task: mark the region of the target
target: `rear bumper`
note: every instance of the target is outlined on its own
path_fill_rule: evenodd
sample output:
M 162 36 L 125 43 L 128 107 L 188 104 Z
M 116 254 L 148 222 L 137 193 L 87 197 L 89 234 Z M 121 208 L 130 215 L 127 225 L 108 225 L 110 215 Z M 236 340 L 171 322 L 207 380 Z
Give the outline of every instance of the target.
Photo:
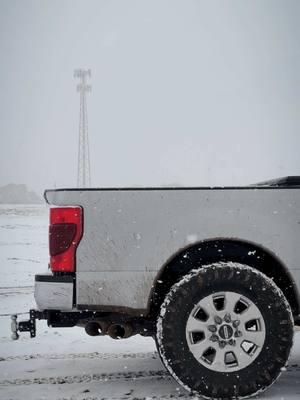
M 42 275 L 35 275 L 35 286 L 34 295 L 37 306 L 39 310 L 54 310 L 69 311 L 73 309 L 74 291 L 74 278 L 71 276 L 64 276 Z

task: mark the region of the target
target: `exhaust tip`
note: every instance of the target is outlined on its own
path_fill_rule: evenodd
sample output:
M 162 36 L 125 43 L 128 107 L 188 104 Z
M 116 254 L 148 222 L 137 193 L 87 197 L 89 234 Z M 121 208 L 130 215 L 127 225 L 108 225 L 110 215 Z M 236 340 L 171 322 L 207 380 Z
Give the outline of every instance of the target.
M 130 324 L 126 323 L 127 324 L 114 324 L 110 325 L 107 331 L 107 333 L 111 338 L 116 339 L 122 339 L 127 338 L 131 336 L 133 331 L 132 327 Z
M 96 322 L 90 322 L 85 326 L 85 330 L 88 335 L 93 336 L 97 336 L 102 335 L 102 330 L 100 324 L 99 324 Z

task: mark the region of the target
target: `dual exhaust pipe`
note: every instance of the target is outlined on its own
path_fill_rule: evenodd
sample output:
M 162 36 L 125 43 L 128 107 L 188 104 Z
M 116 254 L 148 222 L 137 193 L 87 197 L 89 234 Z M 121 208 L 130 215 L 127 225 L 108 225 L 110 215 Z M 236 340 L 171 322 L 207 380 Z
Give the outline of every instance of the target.
M 91 336 L 108 335 L 112 338 L 115 339 L 122 339 L 127 338 L 133 335 L 133 329 L 132 325 L 128 323 L 120 324 L 110 324 L 106 322 L 102 322 L 100 323 L 96 322 L 92 321 L 94 322 L 88 322 L 85 328 L 86 333 Z

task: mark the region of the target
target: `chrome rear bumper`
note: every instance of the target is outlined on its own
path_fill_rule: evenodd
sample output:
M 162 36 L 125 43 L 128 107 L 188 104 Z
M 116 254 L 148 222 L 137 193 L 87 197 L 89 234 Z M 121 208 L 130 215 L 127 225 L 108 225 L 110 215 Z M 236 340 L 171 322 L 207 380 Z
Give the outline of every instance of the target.
M 34 295 L 37 306 L 39 310 L 54 310 L 69 311 L 73 309 L 74 291 L 74 278 L 70 276 L 36 275 L 35 278 L 35 286 Z

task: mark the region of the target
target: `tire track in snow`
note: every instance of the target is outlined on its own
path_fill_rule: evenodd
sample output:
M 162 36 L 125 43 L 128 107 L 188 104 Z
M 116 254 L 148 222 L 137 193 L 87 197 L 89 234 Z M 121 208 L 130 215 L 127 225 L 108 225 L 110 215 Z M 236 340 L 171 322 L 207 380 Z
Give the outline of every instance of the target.
M 32 289 L 33 291 L 34 287 L 33 285 L 29 285 L 27 286 L 5 286 L 1 287 L 0 285 L 0 290 L 4 290 L 7 289 L 11 290 L 12 289 L 16 290 L 21 289 Z
M 165 400 L 181 398 L 184 399 L 194 400 L 197 398 L 191 396 L 190 394 L 185 394 L 179 393 L 175 395 L 174 394 L 157 396 L 155 395 L 148 396 L 138 397 L 132 394 L 125 394 L 118 397 L 105 397 L 101 396 L 101 397 L 91 395 L 86 397 L 86 396 L 82 397 L 77 395 L 77 396 L 59 398 L 56 400 L 74 400 L 78 399 L 87 400 L 158 400 L 162 399 Z
M 22 294 L 26 295 L 30 295 L 34 293 L 34 287 L 32 286 L 24 286 L 20 287 L 0 287 L 0 296 L 8 297 L 9 296 L 14 296 Z
M 104 360 L 117 359 L 148 359 L 146 358 L 158 359 L 158 354 L 154 352 L 127 353 L 102 353 L 95 352 L 91 353 L 65 353 L 67 354 L 62 353 L 42 354 L 23 355 L 15 356 L 4 357 L 0 357 L 0 362 L 8 361 L 31 360 L 36 360 L 40 359 L 53 360 L 76 359 L 84 358 L 87 359 L 100 359 Z
M 65 384 L 84 383 L 88 383 L 94 381 L 104 382 L 113 381 L 123 380 L 128 381 L 134 381 L 138 379 L 147 378 L 154 378 L 157 380 L 162 379 L 171 378 L 169 374 L 166 370 L 149 370 L 151 371 L 119 372 L 113 373 L 91 374 L 74 375 L 70 376 L 47 377 L 27 379 L 18 379 L 6 380 L 0 381 L 0 386 L 17 385 L 32 385 L 51 384 L 56 385 Z

